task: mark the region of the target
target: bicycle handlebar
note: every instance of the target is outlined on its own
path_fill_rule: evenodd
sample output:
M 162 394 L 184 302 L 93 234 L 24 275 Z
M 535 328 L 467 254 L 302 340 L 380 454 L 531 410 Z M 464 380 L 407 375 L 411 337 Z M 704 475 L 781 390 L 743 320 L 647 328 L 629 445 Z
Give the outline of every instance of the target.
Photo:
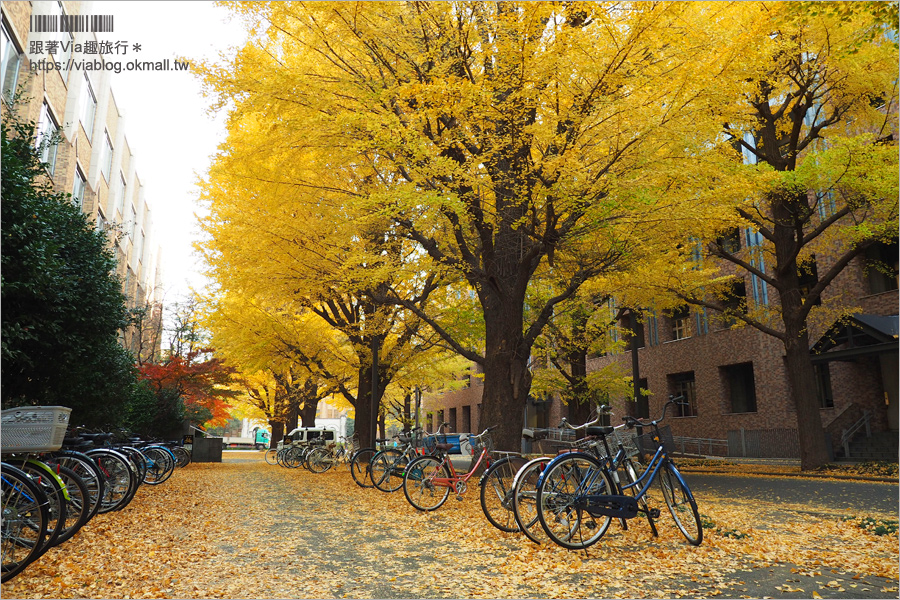
M 611 408 L 607 405 L 603 404 L 597 406 L 597 417 L 593 420 L 578 426 L 572 426 L 564 416 L 562 420 L 559 428 L 575 430 L 586 428 L 599 422 L 601 416 L 611 414 Z
M 669 399 L 664 406 L 661 418 L 648 421 L 644 421 L 641 419 L 629 416 L 624 416 L 623 419 L 627 428 L 653 426 L 655 427 L 665 419 L 668 407 L 673 404 L 684 405 L 689 405 L 689 403 L 683 401 L 685 396 L 679 396 L 677 397 L 670 395 Z

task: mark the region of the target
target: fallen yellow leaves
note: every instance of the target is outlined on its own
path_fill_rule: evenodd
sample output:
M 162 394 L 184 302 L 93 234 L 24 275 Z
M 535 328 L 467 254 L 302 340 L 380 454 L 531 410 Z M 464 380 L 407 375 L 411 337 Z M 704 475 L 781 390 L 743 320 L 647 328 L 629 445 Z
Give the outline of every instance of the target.
M 346 471 L 318 474 L 266 465 L 258 453 L 227 453 L 223 464 L 195 464 L 178 472 L 163 486 L 142 488 L 131 505 L 122 511 L 99 516 L 68 543 L 49 552 L 17 578 L 2 585 L 3 598 L 347 598 L 692 597 L 762 597 L 757 589 L 746 583 L 747 572 L 779 565 L 793 566 L 794 577 L 778 591 L 795 594 L 818 586 L 822 592 L 838 592 L 841 577 L 861 582 L 879 574 L 897 581 L 897 536 L 875 536 L 841 519 L 817 519 L 804 514 L 785 513 L 783 504 L 743 503 L 706 496 L 698 499 L 703 515 L 716 525 L 699 548 L 686 544 L 663 506 L 659 538 L 653 538 L 645 520 L 633 519 L 625 532 L 616 521 L 601 541 L 586 552 L 571 552 L 550 544 L 535 545 L 520 535 L 503 533 L 488 524 L 481 511 L 476 487 L 469 490 L 463 502 L 451 502 L 433 513 L 420 513 L 409 506 L 402 493 L 388 494 L 355 486 Z M 739 532 L 748 536 L 738 539 L 721 532 Z M 768 513 L 777 507 L 778 519 Z

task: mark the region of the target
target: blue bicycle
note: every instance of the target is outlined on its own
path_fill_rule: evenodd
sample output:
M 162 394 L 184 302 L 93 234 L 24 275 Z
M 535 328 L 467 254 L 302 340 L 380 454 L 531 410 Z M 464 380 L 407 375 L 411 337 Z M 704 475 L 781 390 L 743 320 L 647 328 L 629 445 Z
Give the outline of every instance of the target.
M 594 455 L 584 452 L 572 452 L 560 455 L 548 464 L 538 481 L 536 502 L 538 517 L 547 535 L 557 544 L 568 549 L 584 549 L 597 542 L 606 532 L 613 518 L 630 519 L 647 510 L 641 504 L 653 484 L 657 482 L 678 528 L 691 544 L 698 545 L 702 542 L 702 527 L 696 502 L 689 488 L 669 456 L 659 425 L 664 419 L 669 405 L 681 404 L 682 398 L 671 398 L 664 407 L 662 417 L 657 420 L 644 421 L 628 416 L 623 418 L 627 428 L 640 427 L 652 428 L 651 438 L 656 445 L 655 453 L 649 461 L 645 470 L 634 481 L 616 486 L 610 476 L 608 466 Z M 621 494 L 619 490 L 627 492 L 637 490 L 633 495 Z

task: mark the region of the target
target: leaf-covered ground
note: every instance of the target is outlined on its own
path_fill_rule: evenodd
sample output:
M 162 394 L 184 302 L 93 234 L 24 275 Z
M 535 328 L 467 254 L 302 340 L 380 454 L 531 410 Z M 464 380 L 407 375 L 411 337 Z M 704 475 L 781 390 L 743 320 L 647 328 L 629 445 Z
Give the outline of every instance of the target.
M 877 534 L 869 521 L 809 515 L 803 507 L 728 500 L 707 495 L 698 499 L 707 529 L 699 549 L 685 543 L 666 512 L 660 520 L 660 538 L 652 539 L 647 523 L 636 518 L 625 532 L 615 522 L 604 538 L 587 552 L 573 552 L 548 544 L 537 546 L 518 534 L 501 533 L 482 516 L 477 487 L 472 485 L 461 503 L 452 498 L 435 513 L 420 513 L 408 505 L 401 491 L 391 495 L 355 486 L 345 469 L 320 475 L 265 464 L 260 453 L 228 453 L 222 464 L 192 464 L 159 487 L 142 487 L 133 503 L 123 511 L 99 516 L 69 542 L 52 550 L 0 590 L 4 598 L 512 598 L 657 597 L 898 598 L 898 540 L 895 526 Z M 864 515 L 877 524 L 896 521 L 897 515 Z

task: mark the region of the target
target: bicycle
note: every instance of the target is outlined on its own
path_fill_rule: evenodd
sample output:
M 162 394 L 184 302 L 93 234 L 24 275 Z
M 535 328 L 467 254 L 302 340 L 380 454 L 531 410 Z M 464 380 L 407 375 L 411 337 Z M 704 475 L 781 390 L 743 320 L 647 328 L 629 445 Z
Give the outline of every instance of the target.
M 407 465 L 415 459 L 422 455 L 424 451 L 419 447 L 418 434 L 423 428 L 418 427 L 394 436 L 404 446 L 402 450 L 397 448 L 385 448 L 373 456 L 370 466 L 373 485 L 382 492 L 390 493 L 399 490 L 403 484 L 403 478 Z
M 0 466 L 0 479 L 2 483 L 2 529 L 2 573 L 0 581 L 5 582 L 13 578 L 24 569 L 44 551 L 49 528 L 49 499 L 39 485 L 25 472 L 4 462 Z
M 633 495 L 618 494 L 619 489 L 610 478 L 608 466 L 594 455 L 583 452 L 573 452 L 561 455 L 551 461 L 539 478 L 536 503 L 539 520 L 548 536 L 557 544 L 568 549 L 584 549 L 597 542 L 607 530 L 613 518 L 626 519 L 634 518 L 643 510 L 640 505 L 653 483 L 658 482 L 667 505 L 678 527 L 690 544 L 699 545 L 702 541 L 702 526 L 694 497 L 668 453 L 658 424 L 664 420 L 669 405 L 680 403 L 680 399 L 670 398 L 658 420 L 645 421 L 628 416 L 623 419 L 628 430 L 636 426 L 654 428 L 651 436 L 657 444 L 655 453 L 642 473 L 631 483 L 621 485 L 621 490 L 630 491 L 639 490 Z
M 506 455 L 495 462 L 485 470 L 480 481 L 480 500 L 483 511 L 489 522 L 495 527 L 505 532 L 515 532 L 519 530 L 513 511 L 514 489 L 514 482 L 516 474 L 528 462 L 520 453 L 512 452 L 498 452 L 493 453 Z
M 421 511 L 433 511 L 443 505 L 449 496 L 451 488 L 455 491 L 457 500 L 462 500 L 462 496 L 467 489 L 467 483 L 476 472 L 483 462 L 489 467 L 492 462 L 490 456 L 492 443 L 489 434 L 496 426 L 486 429 L 479 435 L 469 435 L 467 439 L 474 449 L 469 471 L 458 473 L 450 459 L 449 451 L 453 448 L 453 444 L 437 443 L 433 445 L 440 454 L 422 456 L 414 460 L 407 466 L 403 482 L 404 495 L 412 506 Z

